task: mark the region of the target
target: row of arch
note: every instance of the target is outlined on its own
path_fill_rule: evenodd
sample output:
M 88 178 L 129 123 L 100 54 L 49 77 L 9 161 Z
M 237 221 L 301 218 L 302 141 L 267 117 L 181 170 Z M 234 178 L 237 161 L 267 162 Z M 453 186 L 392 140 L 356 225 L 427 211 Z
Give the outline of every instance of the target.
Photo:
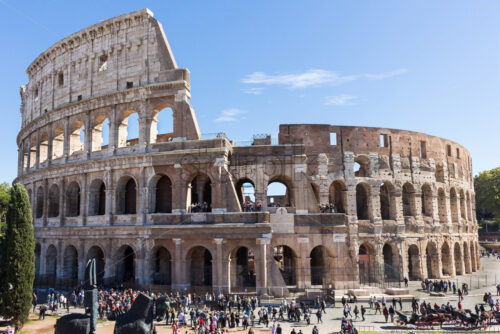
M 111 117 L 110 113 L 98 112 L 91 121 L 80 118 L 75 119 L 66 124 L 59 122 L 55 123 L 47 130 L 42 130 L 39 134 L 35 133 L 24 140 L 21 144 L 23 169 L 34 168 L 37 164 L 42 164 L 49 160 L 54 160 L 65 156 L 76 155 L 83 151 L 90 152 L 96 152 L 108 148 L 110 143 L 115 143 L 117 148 L 131 146 L 138 144 L 142 129 L 138 112 L 134 109 L 127 109 L 120 113 L 115 126 L 110 121 Z M 153 109 L 153 117 L 149 123 L 149 133 L 148 144 L 169 141 L 173 139 L 173 120 L 172 109 L 166 105 L 162 104 Z

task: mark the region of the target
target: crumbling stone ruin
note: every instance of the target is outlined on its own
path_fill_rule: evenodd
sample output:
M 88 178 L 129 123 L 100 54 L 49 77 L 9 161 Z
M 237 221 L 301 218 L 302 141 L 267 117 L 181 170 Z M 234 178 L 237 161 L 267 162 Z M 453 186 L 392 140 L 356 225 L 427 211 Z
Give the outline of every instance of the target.
M 231 291 L 255 291 L 260 294 L 286 294 L 289 290 L 302 291 L 311 287 L 356 287 L 363 283 L 393 280 L 452 277 L 478 271 L 479 263 L 471 158 L 466 148 L 452 141 L 420 133 L 394 129 L 314 124 L 280 124 L 277 144 L 268 136 L 256 136 L 252 143 L 240 144 L 229 139 L 223 133 L 209 137 L 202 136 L 190 100 L 190 72 L 186 69 L 178 68 L 162 27 L 149 10 L 144 9 L 97 23 L 61 40 L 42 53 L 28 68 L 29 83 L 21 88 L 22 126 L 17 138 L 19 150 L 18 181 L 28 189 L 32 205 L 36 239 L 36 280 L 39 285 L 75 285 L 84 277 L 84 265 L 89 258 L 97 259 L 98 283 L 120 282 L 144 287 L 167 286 L 176 289 Z M 159 113 L 169 113 L 173 121 L 173 132 L 157 133 Z M 127 139 L 129 125 L 137 115 L 139 138 Z M 285 192 L 280 195 L 268 194 L 271 183 L 280 183 Z M 250 211 L 244 203 L 255 203 Z

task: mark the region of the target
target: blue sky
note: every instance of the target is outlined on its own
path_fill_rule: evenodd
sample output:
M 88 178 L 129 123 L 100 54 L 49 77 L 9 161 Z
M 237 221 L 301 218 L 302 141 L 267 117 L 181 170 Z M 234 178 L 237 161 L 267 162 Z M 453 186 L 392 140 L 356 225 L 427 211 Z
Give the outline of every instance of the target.
M 26 67 L 43 51 L 60 39 L 98 21 L 145 7 L 150 8 L 163 25 L 178 65 L 191 70 L 192 100 L 202 133 L 224 131 L 234 140 L 250 140 L 253 134 L 268 133 L 276 136 L 279 123 L 321 123 L 343 125 L 376 126 L 414 130 L 451 139 L 465 146 L 471 151 L 475 173 L 500 166 L 500 66 L 500 1 L 291 1 L 141 1 L 65 1 L 53 0 L 39 1 L 0 0 L 0 64 L 1 68 L 0 93 L 3 108 L 0 126 L 2 164 L 0 180 L 11 181 L 17 174 L 17 148 L 15 140 L 20 127 L 19 86 L 27 82 Z

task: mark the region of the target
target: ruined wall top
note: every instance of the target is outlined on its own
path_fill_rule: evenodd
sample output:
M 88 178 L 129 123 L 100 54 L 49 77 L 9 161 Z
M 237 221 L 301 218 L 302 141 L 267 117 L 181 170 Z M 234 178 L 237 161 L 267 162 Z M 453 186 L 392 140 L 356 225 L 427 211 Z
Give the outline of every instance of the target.
M 81 30 L 59 41 L 38 56 L 26 70 L 30 81 L 20 91 L 22 101 L 21 110 L 24 125 L 42 114 L 70 103 L 122 90 L 158 83 L 185 80 L 189 87 L 189 76 L 187 71 L 178 69 L 161 24 L 153 17 L 153 13 L 148 9 L 140 10 L 105 20 Z

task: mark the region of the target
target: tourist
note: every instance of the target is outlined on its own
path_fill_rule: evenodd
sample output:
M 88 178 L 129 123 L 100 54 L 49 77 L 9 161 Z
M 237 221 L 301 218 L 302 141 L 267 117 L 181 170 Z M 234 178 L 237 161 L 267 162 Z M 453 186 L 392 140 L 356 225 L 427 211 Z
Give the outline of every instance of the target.
M 389 321 L 388 320 L 389 313 L 386 307 L 384 306 L 383 310 L 383 314 L 385 318 L 385 322 Z
M 408 278 L 406 277 L 404 277 L 404 281 L 405 287 L 408 287 Z
M 317 326 L 314 326 L 312 332 L 312 334 L 319 334 L 319 330 L 318 330 Z
M 361 307 L 361 312 L 362 320 L 365 321 L 365 316 L 366 310 L 362 304 Z
M 394 322 L 394 318 L 395 310 L 393 306 L 390 306 L 389 309 L 389 313 L 391 320 L 391 322 Z
M 32 300 L 33 310 L 32 312 L 34 313 L 36 309 L 37 303 L 37 299 L 38 299 L 35 291 L 33 291 L 32 296 Z
M 353 311 L 355 316 L 355 320 L 359 319 L 358 318 L 359 312 L 358 307 L 356 304 L 355 307 Z
M 319 324 L 320 322 L 323 323 L 322 318 L 322 312 L 319 308 L 316 313 L 317 319 L 317 323 Z

